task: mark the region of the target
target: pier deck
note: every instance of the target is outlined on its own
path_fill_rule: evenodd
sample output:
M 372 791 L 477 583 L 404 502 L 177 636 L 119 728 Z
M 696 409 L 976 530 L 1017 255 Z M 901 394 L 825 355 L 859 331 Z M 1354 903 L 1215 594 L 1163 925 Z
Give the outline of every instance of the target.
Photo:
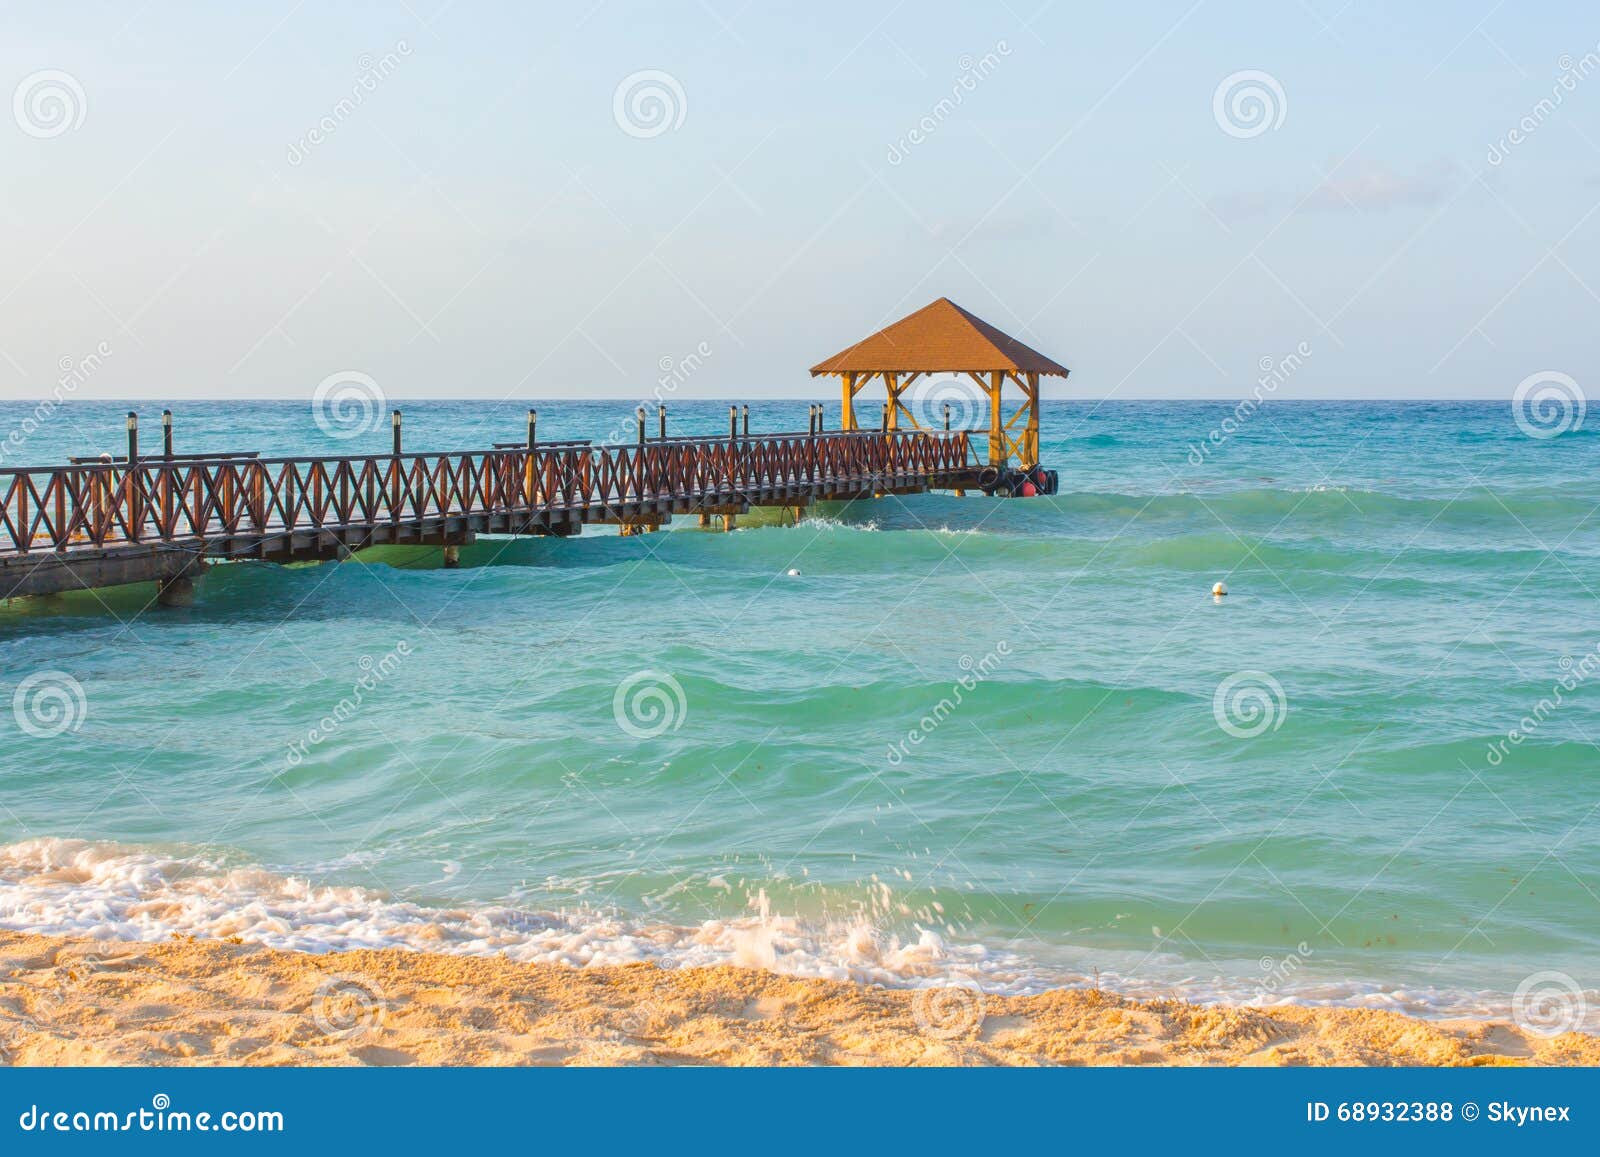
M 620 445 L 558 443 L 458 452 L 271 458 L 241 455 L 166 457 L 0 470 L 0 599 L 146 581 L 180 583 L 215 559 L 262 559 L 280 562 L 334 558 L 378 544 L 467 545 L 480 534 L 569 536 L 590 524 L 621 525 L 625 532 L 652 529 L 676 514 L 734 517 L 756 506 L 804 506 L 814 501 L 980 487 L 980 468 L 966 432 L 819 432 L 755 436 L 663 439 Z

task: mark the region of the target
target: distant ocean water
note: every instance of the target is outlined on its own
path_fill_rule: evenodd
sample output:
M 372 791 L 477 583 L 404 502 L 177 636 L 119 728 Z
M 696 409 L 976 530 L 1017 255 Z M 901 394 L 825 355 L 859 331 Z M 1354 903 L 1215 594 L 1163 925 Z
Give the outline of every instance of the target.
M 1003 992 L 1096 982 L 1138 995 L 1370 1005 L 1436 1013 L 1506 1013 L 1518 993 L 1600 1016 L 1600 440 L 1590 428 L 1534 438 L 1502 403 L 1270 403 L 1216 441 L 1233 403 L 1046 403 L 1042 459 L 1062 473 L 1059 497 L 1007 502 L 935 494 L 838 506 L 795 528 L 770 513 L 726 537 L 683 524 L 651 537 L 479 541 L 450 572 L 427 550 L 380 550 L 339 566 L 217 566 L 199 585 L 195 607 L 138 614 L 148 590 L 16 602 L 0 612 L 0 706 L 28 711 L 39 673 L 65 673 L 83 690 L 64 734 L 0 713 L 0 927 L 114 936 L 227 935 L 305 949 L 387 944 L 575 962 L 734 960 L 803 973 L 918 985 L 966 977 Z M 319 433 L 304 402 L 177 403 L 179 450 L 385 451 L 387 428 L 350 443 Z M 521 436 L 523 404 L 405 402 L 408 449 L 469 448 Z M 33 431 L 6 466 L 121 448 L 123 403 L 72 402 Z M 539 403 L 541 437 L 600 437 L 631 424 L 629 403 Z M 672 403 L 674 431 L 725 430 L 726 403 Z M 805 401 L 755 404 L 753 429 L 804 429 Z M 158 401 L 139 405 L 148 446 L 159 440 Z M 5 403 L 0 434 L 18 428 L 34 407 Z

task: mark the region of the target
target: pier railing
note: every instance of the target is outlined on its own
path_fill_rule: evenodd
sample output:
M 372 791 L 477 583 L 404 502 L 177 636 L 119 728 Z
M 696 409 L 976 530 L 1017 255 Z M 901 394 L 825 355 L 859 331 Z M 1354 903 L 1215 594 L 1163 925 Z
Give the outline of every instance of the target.
M 731 437 L 677 438 L 604 447 L 572 442 L 476 451 L 270 458 L 141 456 L 136 462 L 80 463 L 57 467 L 0 469 L 0 555 L 226 537 L 351 529 L 455 515 L 551 513 L 660 499 L 696 501 L 795 486 L 817 492 L 865 481 L 931 486 L 976 464 L 966 432 L 852 432 Z

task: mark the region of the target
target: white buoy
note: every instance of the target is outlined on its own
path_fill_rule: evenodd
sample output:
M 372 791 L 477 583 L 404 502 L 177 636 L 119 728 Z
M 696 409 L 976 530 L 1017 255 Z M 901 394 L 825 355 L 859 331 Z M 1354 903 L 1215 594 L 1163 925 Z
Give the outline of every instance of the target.
M 1217 597 L 1227 596 L 1229 590 L 1224 582 L 1220 582 L 1215 583 L 1212 589 L 1212 594 Z
M 799 577 L 801 573 L 798 568 L 790 568 L 787 572 L 788 577 Z

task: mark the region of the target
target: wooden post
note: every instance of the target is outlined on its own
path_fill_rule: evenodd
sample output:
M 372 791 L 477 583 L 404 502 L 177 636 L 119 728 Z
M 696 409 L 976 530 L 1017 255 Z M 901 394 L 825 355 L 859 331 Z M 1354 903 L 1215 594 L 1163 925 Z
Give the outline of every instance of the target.
M 884 373 L 884 379 L 886 388 L 887 400 L 885 431 L 893 431 L 897 429 L 899 404 L 898 399 L 898 375 L 894 373 Z
M 129 522 L 129 538 L 136 543 L 139 539 L 142 521 L 142 512 L 139 501 L 138 456 L 138 417 L 136 412 L 130 410 L 127 417 L 128 464 L 125 476 L 128 498 Z
M 889 429 L 890 416 L 891 410 L 889 402 L 885 402 L 882 408 L 882 412 L 880 424 L 880 432 L 887 433 Z
M 1026 376 L 1029 412 L 1025 427 L 1021 466 L 1026 470 L 1032 470 L 1039 464 L 1039 430 L 1040 416 L 1039 412 L 1040 396 L 1039 384 L 1040 376 L 1037 372 L 1030 372 Z
M 750 435 L 749 426 L 749 405 L 744 403 L 742 416 L 743 422 L 743 437 L 748 439 Z
M 730 405 L 729 410 L 729 434 L 730 440 L 737 438 L 737 406 Z
M 642 447 L 646 439 L 645 428 L 645 411 L 643 405 L 636 408 L 637 440 Z
M 526 459 L 524 471 L 524 490 L 527 504 L 531 510 L 537 499 L 536 449 L 537 443 L 537 411 L 531 407 L 527 412 Z
M 667 411 L 664 403 L 658 403 L 658 436 L 660 440 L 665 441 L 667 437 Z
M 846 431 L 854 431 L 857 426 L 854 405 L 854 397 L 856 390 L 856 373 L 845 373 L 842 378 L 842 397 L 841 430 Z
M 392 475 L 390 499 L 390 512 L 392 521 L 398 523 L 401 516 L 401 472 L 403 468 L 400 457 L 402 453 L 402 417 L 400 409 L 394 409 L 391 416 L 392 430 L 392 446 L 393 460 L 391 464 Z M 393 532 L 398 537 L 398 528 Z
M 174 524 L 172 520 L 173 505 L 171 492 L 172 474 L 170 465 L 161 469 L 157 517 L 163 533 L 169 533 Z M 164 409 L 162 413 L 163 439 L 163 456 L 169 464 L 174 454 L 173 435 L 173 418 L 171 409 Z
M 989 464 L 998 467 L 1004 467 L 1009 456 L 1006 450 L 1006 439 L 1001 399 L 1003 376 L 1001 371 L 992 371 L 990 377 L 989 395 L 990 407 Z
M 944 429 L 947 433 L 951 428 L 951 406 L 947 401 L 943 407 L 943 415 Z

